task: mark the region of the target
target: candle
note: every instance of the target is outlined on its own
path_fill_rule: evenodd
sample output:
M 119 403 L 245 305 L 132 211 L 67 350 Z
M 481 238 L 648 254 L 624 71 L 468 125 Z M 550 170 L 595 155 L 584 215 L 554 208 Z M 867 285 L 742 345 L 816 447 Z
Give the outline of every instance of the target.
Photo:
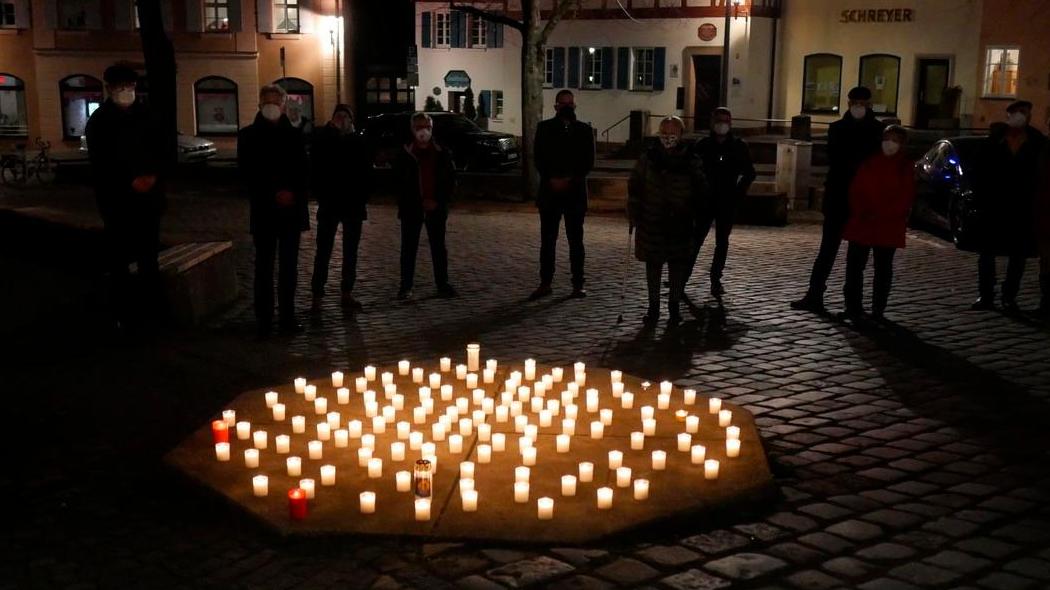
M 271 408 L 278 403 L 278 393 L 274 391 L 270 391 L 266 393 L 265 392 L 264 397 L 267 408 Z
M 599 400 L 597 396 L 588 394 L 585 401 L 587 411 L 593 413 L 598 411 Z
M 212 426 L 213 442 L 214 444 L 223 443 L 229 443 L 229 435 L 228 426 L 225 420 L 213 420 L 211 426 Z
M 381 416 L 376 416 L 372 418 L 372 432 L 376 434 L 381 434 L 385 433 L 386 429 L 386 423 L 385 419 Z
M 719 462 L 713 459 L 709 459 L 704 461 L 704 472 L 706 480 L 712 480 L 717 479 L 719 471 Z
M 514 424 L 515 422 L 515 431 L 521 433 L 525 431 L 525 427 L 528 423 L 528 417 L 525 415 L 520 415 L 515 417 Z
M 428 384 L 431 389 L 439 389 L 441 386 L 441 375 L 438 373 L 431 373 L 428 378 Z
M 362 394 L 367 390 L 368 382 L 365 377 L 359 377 L 354 380 L 356 392 Z
M 315 495 L 315 481 L 311 478 L 306 478 L 304 479 L 300 479 L 299 482 L 298 487 L 303 490 L 305 494 L 307 499 L 314 499 Z
M 461 380 L 465 380 L 468 370 L 467 365 L 460 364 L 455 367 L 455 378 Z
M 408 440 L 411 429 L 411 423 L 404 421 L 398 421 L 395 426 L 397 438 L 400 440 Z
M 447 357 L 443 357 L 439 359 L 440 372 L 449 372 L 451 369 L 451 358 Z
M 365 366 L 363 371 L 365 378 L 369 381 L 375 381 L 377 374 L 377 370 L 375 366 L 368 365 L 370 366 Z
M 251 426 L 250 422 L 244 421 L 240 421 L 236 423 L 237 438 L 240 440 L 248 440 L 251 435 Z
M 701 464 L 704 462 L 706 454 L 706 448 L 702 445 L 693 445 L 691 448 L 691 460 L 692 464 L 697 465 Z
M 431 506 L 429 498 L 417 498 L 414 503 L 415 509 L 415 521 L 430 521 Z
M 655 415 L 655 409 L 651 406 L 646 405 L 641 407 L 640 412 L 642 420 L 653 419 Z
M 561 367 L 554 367 L 551 372 L 552 377 L 554 382 L 559 383 L 563 381 L 564 375 L 564 369 Z
M 620 382 L 612 382 L 611 385 L 611 392 L 614 398 L 620 398 L 625 391 L 624 383 Z
M 463 437 L 457 434 L 453 434 L 448 437 L 448 444 L 450 453 L 461 453 L 463 448 Z
M 604 426 L 609 426 L 612 424 L 613 416 L 613 410 L 609 409 L 602 409 L 599 414 L 600 416 L 600 420 Z
M 565 403 L 565 418 L 575 420 L 578 418 L 578 406 L 574 404 L 569 403 Z
M 371 458 L 368 462 L 368 477 L 370 478 L 377 479 L 382 477 L 383 462 L 381 458 Z
M 464 512 L 476 512 L 478 504 L 478 492 L 473 489 L 461 491 L 462 508 Z
M 537 500 L 537 515 L 539 520 L 550 520 L 553 518 L 554 504 L 554 499 L 547 497 L 542 497 Z
M 570 448 L 570 436 L 565 434 L 560 434 L 556 436 L 556 451 L 559 453 L 565 453 L 569 452 Z
M 373 451 L 375 450 L 375 434 L 364 434 L 361 438 L 361 445 L 363 448 L 367 448 Z
M 378 403 L 373 399 L 366 399 L 364 404 L 365 410 L 365 416 L 369 418 L 373 418 L 379 415 L 379 411 L 380 412 Z
M 278 454 L 287 454 L 290 450 L 290 436 L 286 435 L 277 435 L 275 438 L 275 449 Z
M 483 383 L 488 384 L 493 384 L 495 380 L 495 370 L 487 368 L 482 371 L 482 379 Z
M 563 475 L 561 478 L 561 491 L 563 496 L 575 496 L 577 487 L 577 478 L 573 475 Z
M 718 411 L 718 421 L 720 427 L 726 427 L 730 426 L 732 417 L 732 411 L 725 409 Z
M 740 435 L 740 428 L 736 426 L 730 426 L 726 428 L 726 435 L 727 439 L 739 439 Z
M 478 371 L 480 364 L 480 345 L 476 343 L 467 344 L 467 362 L 468 370 L 473 371 Z
M 300 434 L 305 433 L 306 425 L 305 416 L 297 415 L 298 416 L 293 416 L 291 420 L 292 424 L 292 432 L 296 434 Z
M 524 435 L 518 438 L 518 443 L 519 451 L 529 448 L 534 447 L 534 439 L 528 435 Z
M 562 420 L 562 434 L 572 437 L 575 433 L 575 429 L 576 421 L 573 419 L 567 418 Z
M 335 447 L 340 448 L 344 448 L 348 447 L 349 441 L 349 432 L 345 429 L 339 429 L 333 432 L 334 439 L 334 443 Z
M 331 436 L 331 428 L 326 421 L 322 423 L 318 423 L 316 426 L 317 439 L 322 441 L 326 441 L 330 440 Z
M 331 373 L 331 380 L 333 388 L 339 388 L 343 386 L 344 378 L 344 373 L 340 371 L 335 371 Z
M 661 450 L 654 450 L 651 455 L 652 461 L 652 470 L 666 470 L 666 452 Z
M 683 392 L 683 400 L 686 405 L 694 405 L 696 401 L 696 390 L 692 389 L 685 389 Z
M 621 404 L 622 409 L 629 409 L 633 408 L 634 402 L 634 394 L 630 392 L 625 392 L 620 396 Z
M 267 444 L 268 438 L 267 432 L 262 430 L 257 431 L 253 432 L 253 446 L 257 449 L 263 450 L 267 448 Z
M 684 410 L 677 410 L 674 414 L 675 418 L 677 422 L 684 422 L 688 416 L 688 412 Z
M 649 495 L 649 481 L 645 479 L 635 479 L 633 485 L 634 499 L 640 501 L 648 499 Z
M 631 450 L 640 450 L 644 449 L 644 444 L 645 436 L 643 432 L 636 431 L 631 433 L 630 437 L 630 446 Z
M 248 468 L 259 468 L 259 451 L 256 449 L 246 449 L 244 452 L 244 456 L 245 466 Z
M 413 408 L 413 423 L 418 425 L 426 423 L 426 409 L 421 406 Z
M 602 439 L 604 430 L 604 424 L 600 421 L 591 421 L 591 439 Z
M 492 448 L 489 444 L 479 444 L 477 447 L 477 455 L 478 463 L 486 464 L 491 462 Z
M 446 432 L 444 424 L 441 422 L 437 422 L 432 425 L 432 438 L 436 441 L 441 441 L 445 439 Z
M 524 465 L 531 466 L 536 465 L 537 455 L 537 449 L 533 447 L 521 449 L 522 460 Z
M 301 377 L 294 379 L 293 384 L 294 382 L 294 389 L 295 393 L 299 394 L 303 394 L 305 389 L 306 383 L 306 379 Z
M 502 433 L 494 433 L 492 436 L 492 445 L 493 451 L 498 452 L 503 452 L 505 449 L 506 434 Z
M 397 462 L 404 461 L 406 454 L 405 442 L 396 441 L 391 443 L 390 448 L 391 460 Z
M 628 467 L 622 466 L 616 469 L 616 483 L 618 487 L 627 487 L 631 485 L 632 470 Z
M 347 423 L 347 430 L 350 438 L 357 439 L 361 438 L 362 434 L 362 422 L 359 420 L 352 420 Z
M 412 450 L 419 450 L 423 443 L 423 432 L 414 431 L 409 433 L 409 448 Z
M 685 418 L 686 432 L 691 433 L 699 433 L 700 422 L 699 417 L 694 415 L 690 415 Z
M 214 444 L 216 457 L 217 461 L 225 462 L 230 460 L 230 443 L 226 442 L 219 442 Z
M 264 497 L 268 495 L 268 477 L 265 475 L 257 475 L 252 478 L 254 496 L 259 497 Z
M 527 503 L 529 498 L 529 483 L 527 482 L 518 481 L 514 483 L 513 490 L 514 488 L 514 499 L 516 503 Z
M 593 481 L 594 471 L 594 464 L 590 462 L 581 462 L 578 467 L 579 479 L 580 482 L 589 482 Z
M 229 409 L 222 412 L 222 416 L 228 427 L 235 427 L 236 418 L 236 414 L 235 410 Z
M 645 419 L 642 421 L 643 427 L 643 434 L 647 436 L 654 436 L 656 433 L 656 427 L 657 423 L 655 419 L 651 418 L 649 419 Z
M 286 459 L 286 467 L 288 476 L 293 477 L 299 477 L 301 474 L 301 458 L 296 456 L 291 456 Z
M 611 383 L 620 383 L 622 380 L 622 371 L 618 370 L 612 370 L 610 373 L 610 379 Z
M 539 426 L 544 427 L 550 427 L 552 423 L 552 416 L 549 410 L 544 409 L 538 412 L 539 420 Z
M 339 428 L 341 421 L 341 413 L 334 411 L 326 413 L 326 420 L 330 428 L 330 429 L 334 430 Z
M 411 374 L 412 382 L 416 384 L 420 384 L 424 382 L 424 372 L 423 368 L 419 367 L 411 368 Z
M 371 448 L 366 447 L 362 447 L 358 449 L 358 461 L 359 467 L 368 467 L 368 461 L 373 457 L 373 452 Z
M 578 361 L 573 364 L 574 372 L 577 374 L 585 372 L 585 367 L 586 367 L 585 363 Z
M 463 418 L 459 420 L 459 434 L 465 437 L 471 435 L 473 430 L 473 421 L 468 418 Z
M 316 385 L 309 384 L 304 387 L 304 399 L 309 402 L 315 400 L 317 391 Z
M 524 432 L 524 436 L 528 437 L 534 441 L 538 438 L 538 425 L 529 424 L 525 426 Z
M 528 482 L 530 478 L 530 468 L 526 466 L 516 466 L 515 469 L 515 482 Z
M 677 437 L 678 450 L 681 452 L 689 452 L 692 444 L 692 439 L 691 434 L 687 433 L 679 433 Z
M 475 373 L 467 373 L 465 380 L 465 386 L 469 389 L 473 389 L 477 388 L 478 384 L 478 375 Z
M 436 444 L 432 442 L 428 442 L 421 445 L 421 455 L 423 456 L 432 455 L 436 454 Z
M 451 401 L 453 394 L 453 386 L 450 384 L 445 384 L 440 386 L 439 390 L 440 394 L 441 401 Z
M 721 398 L 709 398 L 709 413 L 713 414 L 717 414 L 721 409 Z
M 433 472 L 435 465 L 426 454 L 424 458 L 416 461 L 413 472 L 413 487 L 414 493 L 417 498 L 430 498 L 432 494 Z
M 602 487 L 597 489 L 597 508 L 600 510 L 606 510 L 611 509 L 613 498 L 613 489 L 608 487 Z
M 382 413 L 383 418 L 386 423 L 391 424 L 395 422 L 396 416 L 396 409 L 392 406 L 383 406 Z
M 660 390 L 660 394 L 667 395 L 669 396 L 672 391 L 673 386 L 671 382 L 667 381 L 662 381 L 659 385 Z
M 320 468 L 321 482 L 322 486 L 332 486 L 335 484 L 336 472 L 336 467 L 333 465 L 322 465 Z
M 728 439 L 726 442 L 726 451 L 727 457 L 732 458 L 740 457 L 739 456 L 741 445 L 741 441 L 738 439 Z
M 374 514 L 376 509 L 376 496 L 374 492 L 370 491 L 364 491 L 359 494 L 360 513 L 365 514 Z
M 509 409 L 506 405 L 502 405 L 495 408 L 496 423 L 504 423 L 508 421 L 509 417 Z
M 411 488 L 411 473 L 407 471 L 399 471 L 395 474 L 396 490 L 399 492 L 408 492 Z

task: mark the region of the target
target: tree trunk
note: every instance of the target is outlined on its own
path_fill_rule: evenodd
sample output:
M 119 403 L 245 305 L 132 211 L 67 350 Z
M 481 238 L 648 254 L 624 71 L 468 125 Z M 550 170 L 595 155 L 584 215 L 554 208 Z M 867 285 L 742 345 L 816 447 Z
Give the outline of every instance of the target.
M 137 0 L 140 23 L 140 32 L 149 91 L 149 111 L 158 144 L 158 152 L 163 155 L 166 171 L 169 174 L 177 161 L 177 150 L 176 67 L 174 48 L 163 27 L 160 0 Z
M 539 186 L 539 176 L 535 167 L 534 156 L 535 133 L 543 112 L 544 48 L 540 24 L 540 2 L 535 1 L 523 4 L 523 17 L 525 26 L 522 35 L 522 83 L 522 192 L 523 200 L 537 199 Z

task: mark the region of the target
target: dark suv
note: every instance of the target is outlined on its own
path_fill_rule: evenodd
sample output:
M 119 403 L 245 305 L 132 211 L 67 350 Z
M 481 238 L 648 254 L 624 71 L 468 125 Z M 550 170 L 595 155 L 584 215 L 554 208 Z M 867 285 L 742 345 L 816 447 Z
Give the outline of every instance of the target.
M 458 169 L 467 170 L 496 169 L 516 165 L 520 158 L 519 142 L 514 135 L 483 130 L 471 120 L 460 114 L 448 112 L 428 112 L 434 123 L 434 138 L 441 145 L 451 150 Z M 388 167 L 396 152 L 412 140 L 410 121 L 412 112 L 375 115 L 368 118 L 363 133 L 366 141 L 375 157 L 375 166 Z

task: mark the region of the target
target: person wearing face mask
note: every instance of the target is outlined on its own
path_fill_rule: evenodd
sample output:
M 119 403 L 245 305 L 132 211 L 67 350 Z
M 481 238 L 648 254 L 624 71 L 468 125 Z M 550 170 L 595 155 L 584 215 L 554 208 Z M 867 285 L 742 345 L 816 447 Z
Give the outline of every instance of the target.
M 286 114 L 292 126 L 298 129 L 303 133 L 305 140 L 309 141 L 313 137 L 314 131 L 314 125 L 310 118 L 303 115 L 303 107 L 299 103 L 290 101 L 287 105 L 286 110 Z
M 238 166 L 250 198 L 250 227 L 255 247 L 254 305 L 260 336 L 268 335 L 272 328 L 274 309 L 274 283 L 275 257 L 279 265 L 277 292 L 280 332 L 287 334 L 300 331 L 303 327 L 296 319 L 295 300 L 298 278 L 298 257 L 301 232 L 309 230 L 308 207 L 309 166 L 302 133 L 291 125 L 284 113 L 287 97 L 285 90 L 278 85 L 265 85 L 259 90 L 259 111 L 252 123 L 239 131 L 237 145 Z
M 628 186 L 628 216 L 635 233 L 635 257 L 645 263 L 648 294 L 648 310 L 643 319 L 644 324 L 651 327 L 657 322 L 660 314 L 660 280 L 665 265 L 670 285 L 668 305 L 669 322 L 673 325 L 681 321 L 679 306 L 685 280 L 694 249 L 695 222 L 708 195 L 702 160 L 680 142 L 685 125 L 679 117 L 669 117 L 662 120 L 659 129 L 659 142 L 641 155 L 631 175 Z
M 587 296 L 584 287 L 584 220 L 587 209 L 587 176 L 594 167 L 595 155 L 594 131 L 590 125 L 577 120 L 575 99 L 571 91 L 563 89 L 556 94 L 555 117 L 543 121 L 537 126 L 534 144 L 534 160 L 541 178 L 536 201 L 540 216 L 541 243 L 540 254 L 540 285 L 528 298 L 534 300 L 551 295 L 555 266 L 555 254 L 562 217 L 565 222 L 565 231 L 569 247 L 573 299 Z
M 1032 106 L 1029 101 L 1016 101 L 1008 106 L 1006 125 L 993 132 L 983 144 L 975 160 L 975 187 L 981 227 L 978 266 L 979 299 L 970 307 L 975 310 L 994 310 L 996 279 L 996 256 L 1008 257 L 1006 276 L 1001 288 L 1001 300 L 1004 311 L 1019 312 L 1016 301 L 1027 258 L 1037 255 L 1035 231 L 1032 218 L 1037 180 L 1037 160 L 1046 140 L 1045 136 L 1029 124 Z
M 903 127 L 892 125 L 885 128 L 880 152 L 863 161 L 850 185 L 849 217 L 843 232 L 843 239 L 848 241 L 844 291 L 846 309 L 839 317 L 856 320 L 863 316 L 863 276 L 869 257 L 874 257 L 874 275 L 872 305 L 872 318 L 881 321 L 887 305 L 893 277 L 893 260 L 897 249 L 905 247 L 907 222 L 915 195 L 914 162 L 904 154 L 903 147 L 907 140 L 907 133 Z
M 158 319 L 162 302 L 158 259 L 160 222 L 165 202 L 162 178 L 163 148 L 156 139 L 160 137 L 145 106 L 136 101 L 137 72 L 119 63 L 106 69 L 103 75 L 109 97 L 89 118 L 85 131 L 98 209 L 103 220 L 106 243 L 107 270 L 111 280 L 111 301 L 114 318 L 119 329 L 144 327 L 145 323 Z M 137 277 L 131 277 L 128 264 L 133 261 L 137 264 Z
M 859 85 L 848 92 L 848 110 L 842 118 L 828 126 L 827 151 L 829 164 L 822 207 L 824 216 L 821 241 L 811 272 L 808 289 L 804 297 L 790 304 L 793 309 L 814 311 L 819 313 L 824 311 L 824 293 L 842 241 L 842 232 L 849 215 L 849 191 L 853 178 L 862 162 L 879 151 L 882 139 L 883 127 L 870 108 L 871 90 Z
M 448 281 L 448 257 L 445 240 L 450 201 L 454 193 L 456 170 L 451 152 L 433 139 L 433 121 L 427 113 L 417 112 L 410 119 L 412 140 L 399 151 L 393 162 L 393 175 L 397 183 L 398 214 L 401 225 L 401 252 L 400 256 L 401 278 L 398 300 L 406 300 L 412 297 L 417 253 L 422 229 L 426 227 L 432 260 L 434 277 L 439 297 L 449 298 L 458 295 Z
M 311 285 L 313 297 L 312 312 L 320 312 L 335 238 L 339 225 L 343 226 L 342 256 L 341 305 L 351 311 L 359 311 L 362 307 L 352 294 L 356 279 L 357 258 L 363 223 L 367 216 L 366 204 L 371 192 L 371 160 L 362 138 L 355 131 L 352 111 L 348 105 L 340 104 L 335 107 L 331 120 L 315 132 L 310 153 L 312 193 L 318 204 L 316 220 L 316 251 Z
M 701 159 L 710 188 L 711 198 L 705 201 L 705 207 L 696 227 L 695 250 L 687 274 L 691 272 L 713 222 L 716 229 L 716 244 L 710 271 L 711 293 L 719 301 L 725 292 L 721 281 L 728 254 L 729 241 L 738 202 L 744 197 L 756 177 L 756 173 L 747 143 L 735 136 L 731 131 L 732 113 L 728 108 L 720 107 L 713 111 L 711 121 L 711 134 L 697 142 L 694 149 Z

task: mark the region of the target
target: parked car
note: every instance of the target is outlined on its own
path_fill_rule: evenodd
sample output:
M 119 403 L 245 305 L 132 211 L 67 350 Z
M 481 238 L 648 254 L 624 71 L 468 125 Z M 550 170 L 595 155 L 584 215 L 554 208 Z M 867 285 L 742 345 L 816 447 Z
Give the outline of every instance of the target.
M 516 164 L 520 158 L 520 148 L 517 138 L 510 134 L 484 130 L 462 114 L 447 112 L 428 112 L 434 122 L 434 137 L 437 142 L 451 150 L 457 167 L 462 170 L 498 169 Z M 368 118 L 363 133 L 367 144 L 374 155 L 374 162 L 377 167 L 388 167 L 396 151 L 412 140 L 410 121 L 412 112 L 375 115 Z
M 975 164 L 974 159 L 986 137 L 978 136 L 965 136 L 938 140 L 915 164 L 917 188 L 915 204 L 912 213 L 913 224 L 932 228 L 948 235 L 959 249 L 970 250 L 975 249 L 976 225 L 979 220 L 979 212 L 976 206 L 976 193 L 971 179 Z
M 203 162 L 217 155 L 217 151 L 214 142 L 207 139 L 194 136 L 190 136 L 179 133 L 177 138 L 178 146 L 178 164 Z M 88 152 L 86 136 L 80 136 L 80 144 L 79 151 L 84 154 Z

